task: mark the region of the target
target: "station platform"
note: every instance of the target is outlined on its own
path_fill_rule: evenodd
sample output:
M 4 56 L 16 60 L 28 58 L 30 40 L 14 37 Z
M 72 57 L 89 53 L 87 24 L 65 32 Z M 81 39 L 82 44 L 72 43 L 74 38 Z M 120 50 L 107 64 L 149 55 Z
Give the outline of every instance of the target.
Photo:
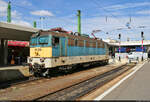
M 101 100 L 150 100 L 150 62 L 146 62 L 141 68 L 127 79 L 121 83 L 118 87 L 115 88 L 102 98 Z
M 0 70 L 12 69 L 16 69 L 26 67 L 28 66 L 18 65 L 6 65 L 4 66 L 0 66 Z
M 6 66 L 0 67 L 0 83 L 5 82 L 12 80 L 22 79 L 23 78 L 31 76 L 29 72 L 29 70 L 28 66 L 23 66 L 19 65 L 21 66 Z

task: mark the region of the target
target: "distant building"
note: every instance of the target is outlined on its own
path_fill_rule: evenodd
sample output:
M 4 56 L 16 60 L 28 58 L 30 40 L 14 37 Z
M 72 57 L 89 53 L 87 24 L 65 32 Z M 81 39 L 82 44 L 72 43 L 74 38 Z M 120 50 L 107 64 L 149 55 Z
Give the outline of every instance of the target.
M 109 39 L 105 39 L 107 40 L 103 40 L 103 41 L 108 43 L 109 47 L 109 54 L 112 55 L 119 52 L 119 46 L 121 47 L 120 50 L 121 53 L 128 53 L 133 51 L 137 51 L 138 52 L 143 51 L 149 54 L 148 55 L 150 58 L 150 40 L 144 40 L 143 43 L 143 50 L 142 47 L 142 41 L 121 41 L 119 45 L 119 42 L 120 41 Z

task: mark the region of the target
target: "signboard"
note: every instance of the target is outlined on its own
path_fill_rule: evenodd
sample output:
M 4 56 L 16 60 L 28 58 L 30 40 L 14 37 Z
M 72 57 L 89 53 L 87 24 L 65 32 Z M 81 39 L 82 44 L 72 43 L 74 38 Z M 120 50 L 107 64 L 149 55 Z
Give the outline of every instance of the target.
M 8 41 L 8 46 L 16 46 L 25 47 L 29 47 L 29 42 L 25 41 Z

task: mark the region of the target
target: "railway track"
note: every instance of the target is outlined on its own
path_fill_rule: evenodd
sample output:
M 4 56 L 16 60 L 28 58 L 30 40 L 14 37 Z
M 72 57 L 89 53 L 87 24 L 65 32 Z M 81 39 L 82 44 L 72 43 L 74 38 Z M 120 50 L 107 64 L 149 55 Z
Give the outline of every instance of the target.
M 99 87 L 105 84 L 113 79 L 118 76 L 125 72 L 129 69 L 135 66 L 136 65 L 124 65 L 124 66 L 114 69 L 105 73 L 89 79 L 87 80 L 85 80 L 79 83 L 68 87 L 57 91 L 52 93 L 46 94 L 48 95 L 41 96 L 33 100 L 41 100 L 39 101 L 44 100 L 75 100 L 87 94 L 93 90 L 94 90 Z
M 0 89 L 9 88 L 7 87 L 15 86 L 28 83 L 39 80 L 44 79 L 40 77 L 36 77 L 32 76 L 31 77 L 27 77 L 23 79 L 17 80 L 8 81 L 3 83 L 0 83 Z

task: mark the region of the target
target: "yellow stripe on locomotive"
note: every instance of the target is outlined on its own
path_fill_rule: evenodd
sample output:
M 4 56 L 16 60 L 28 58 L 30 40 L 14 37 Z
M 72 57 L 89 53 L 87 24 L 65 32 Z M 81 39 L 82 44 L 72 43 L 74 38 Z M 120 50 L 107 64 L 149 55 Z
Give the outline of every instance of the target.
M 46 57 L 44 58 L 48 57 L 52 57 L 52 47 L 33 47 L 35 48 L 30 48 L 30 57 Z

